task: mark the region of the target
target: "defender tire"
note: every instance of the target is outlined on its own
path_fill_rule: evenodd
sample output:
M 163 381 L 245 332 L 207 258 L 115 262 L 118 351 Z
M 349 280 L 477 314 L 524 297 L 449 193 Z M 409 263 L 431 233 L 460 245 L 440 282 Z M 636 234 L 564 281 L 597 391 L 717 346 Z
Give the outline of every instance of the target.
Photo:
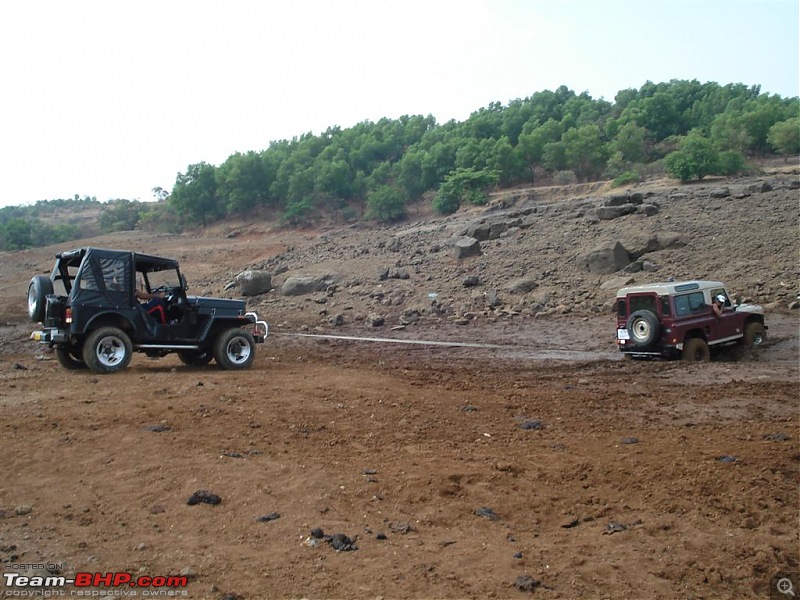
M 706 341 L 701 338 L 689 338 L 684 344 L 684 348 L 682 354 L 682 360 L 689 362 L 706 362 L 710 361 L 710 349 Z
M 53 284 L 49 277 L 44 275 L 36 275 L 31 280 L 28 287 L 27 299 L 28 301 L 28 315 L 32 322 L 40 322 L 45 319 L 46 311 L 46 299 L 48 295 L 53 294 Z
M 239 328 L 231 328 L 220 333 L 215 342 L 214 347 L 214 357 L 218 365 L 222 368 L 228 370 L 248 368 L 252 363 L 255 356 L 255 342 L 253 337 L 249 332 Z
M 126 368 L 130 362 L 132 355 L 132 346 L 129 336 L 123 331 L 115 327 L 103 327 L 90 333 L 83 345 L 83 360 L 92 371 L 102 374 L 117 372 Z
M 644 348 L 653 344 L 658 339 L 660 331 L 660 325 L 657 317 L 652 311 L 646 310 L 637 310 L 630 315 L 626 325 L 632 345 L 639 348 Z
M 87 367 L 80 351 L 69 350 L 62 348 L 55 348 L 55 354 L 58 361 L 61 366 L 69 370 L 77 370 L 86 369 Z
M 766 330 L 763 324 L 757 321 L 753 321 L 746 324 L 743 337 L 742 344 L 745 349 L 750 349 L 760 347 L 766 340 Z

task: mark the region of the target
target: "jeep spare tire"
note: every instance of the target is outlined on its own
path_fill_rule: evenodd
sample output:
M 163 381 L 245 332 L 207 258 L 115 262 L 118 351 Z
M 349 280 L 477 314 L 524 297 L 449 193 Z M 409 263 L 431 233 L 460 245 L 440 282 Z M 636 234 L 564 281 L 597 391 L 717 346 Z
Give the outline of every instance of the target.
M 659 337 L 660 329 L 658 318 L 652 311 L 646 310 L 637 310 L 630 315 L 626 325 L 630 337 L 631 345 L 638 347 L 644 347 L 649 346 L 655 342 Z
M 30 319 L 34 322 L 40 322 L 45 319 L 46 309 L 46 299 L 48 295 L 53 294 L 53 284 L 49 277 L 44 275 L 36 275 L 31 280 L 28 287 L 28 314 Z

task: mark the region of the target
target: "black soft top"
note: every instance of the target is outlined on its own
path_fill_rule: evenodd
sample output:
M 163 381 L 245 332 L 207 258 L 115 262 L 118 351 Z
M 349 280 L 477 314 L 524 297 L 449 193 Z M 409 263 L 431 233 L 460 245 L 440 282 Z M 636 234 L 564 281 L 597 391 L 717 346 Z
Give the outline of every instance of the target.
M 153 272 L 177 268 L 180 264 L 175 260 L 137 252 L 109 249 L 89 247 L 86 247 L 58 253 L 56 257 L 65 267 L 78 267 L 87 254 L 100 258 L 127 258 L 133 261 L 136 267 L 136 271 L 147 272 Z

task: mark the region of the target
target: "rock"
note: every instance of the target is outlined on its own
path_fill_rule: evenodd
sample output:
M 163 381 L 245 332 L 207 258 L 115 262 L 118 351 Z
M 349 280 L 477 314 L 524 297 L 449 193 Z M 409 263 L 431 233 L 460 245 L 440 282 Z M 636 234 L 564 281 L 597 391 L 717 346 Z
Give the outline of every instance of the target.
M 626 437 L 621 440 L 622 445 L 623 444 L 629 445 L 631 444 L 635 444 L 639 443 L 639 442 L 638 438 L 634 437 Z
M 198 575 L 196 571 L 195 571 L 190 567 L 188 566 L 183 568 L 179 571 L 179 575 L 186 578 L 191 581 L 197 579 Z
M 627 194 L 615 194 L 605 198 L 600 206 L 607 207 L 615 207 L 620 206 L 631 203 L 631 197 Z M 638 202 L 641 203 L 641 200 Z
M 372 313 L 368 315 L 367 319 L 372 327 L 382 327 L 385 323 L 385 317 L 382 315 L 376 313 Z
M 642 266 L 642 270 L 646 272 L 654 272 L 659 270 L 659 267 L 650 261 L 646 260 L 645 260 L 641 262 Z
M 541 582 L 535 579 L 529 575 L 519 575 L 513 584 L 516 589 L 521 591 L 528 592 L 534 592 L 537 588 L 541 586 Z
M 714 188 L 709 194 L 711 198 L 725 198 L 730 196 L 731 194 L 730 188 L 726 187 Z
M 744 189 L 749 192 L 754 194 L 757 193 L 763 193 L 767 192 L 772 191 L 773 187 L 769 182 L 760 181 L 749 185 Z
M 537 420 L 524 421 L 524 422 L 520 424 L 520 428 L 526 430 L 540 430 L 544 429 L 544 425 L 541 421 Z
M 384 281 L 388 279 L 389 277 L 390 269 L 385 267 L 379 271 L 378 278 L 379 281 Z
M 328 274 L 324 275 L 297 275 L 289 277 L 285 280 L 281 287 L 280 293 L 284 296 L 295 296 L 304 295 L 324 290 L 331 285 L 338 281 L 339 276 L 334 274 Z
M 247 270 L 240 273 L 236 276 L 236 282 L 239 286 L 243 296 L 255 296 L 269 292 L 272 288 L 272 275 L 268 272 L 260 270 Z
M 504 286 L 508 292 L 514 294 L 524 294 L 532 291 L 538 287 L 538 282 L 534 279 L 530 277 L 523 277 L 511 281 Z
M 486 518 L 493 521 L 499 520 L 500 517 L 490 508 L 486 507 L 482 507 L 476 509 L 473 511 L 475 515 Z
M 635 278 L 630 276 L 624 276 L 620 277 L 615 277 L 607 281 L 600 285 L 600 290 L 611 290 L 615 291 L 635 283 Z
M 656 215 L 660 210 L 658 206 L 654 204 L 642 204 L 636 208 L 636 214 L 642 214 L 648 217 Z
M 465 236 L 457 239 L 453 245 L 454 250 L 453 253 L 456 258 L 460 259 L 474 256 L 478 256 L 482 254 L 480 244 L 478 240 L 472 237 Z
M 262 515 L 255 518 L 256 522 L 268 522 L 279 519 L 281 516 L 279 512 L 273 512 L 266 515 Z
M 27 505 L 20 505 L 15 508 L 15 514 L 19 516 L 23 516 L 31 513 L 33 509 L 31 506 Z
M 597 247 L 582 258 L 581 260 L 583 268 L 589 272 L 595 274 L 609 274 L 620 270 L 630 263 L 630 255 L 623 245 L 618 241 L 615 242 L 609 242 Z
M 465 287 L 471 287 L 478 286 L 480 282 L 479 276 L 475 275 L 470 275 L 463 278 L 462 285 Z
M 502 305 L 502 301 L 499 299 L 497 290 L 493 289 L 485 293 L 485 299 L 488 305 L 493 308 Z
M 327 539 L 328 543 L 337 551 L 354 551 L 359 549 L 356 545 L 357 537 L 356 535 L 353 539 L 342 533 L 338 533 L 331 536 Z
M 394 268 L 389 270 L 389 278 L 396 279 L 406 280 L 410 278 L 410 276 L 407 270 L 400 268 Z
M 220 496 L 207 490 L 197 490 L 187 501 L 187 505 L 195 505 L 201 503 L 205 503 L 213 505 L 219 505 L 222 501 Z
M 601 220 L 612 220 L 632 213 L 637 210 L 637 206 L 632 204 L 625 204 L 618 206 L 602 206 L 595 209 L 593 214 Z
M 341 313 L 337 313 L 337 314 L 330 318 L 329 320 L 329 324 L 334 327 L 341 326 L 344 324 L 344 315 Z

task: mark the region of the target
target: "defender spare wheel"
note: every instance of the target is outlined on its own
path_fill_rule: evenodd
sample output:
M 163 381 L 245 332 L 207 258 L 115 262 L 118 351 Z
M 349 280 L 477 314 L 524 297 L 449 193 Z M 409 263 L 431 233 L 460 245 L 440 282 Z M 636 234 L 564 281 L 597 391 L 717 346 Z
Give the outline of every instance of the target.
M 49 277 L 44 275 L 36 275 L 31 280 L 29 284 L 27 297 L 28 301 L 28 314 L 30 319 L 34 322 L 40 322 L 45 319 L 46 305 L 46 299 L 48 295 L 53 294 L 53 284 Z
M 652 312 L 648 310 L 637 310 L 630 315 L 626 325 L 632 345 L 639 347 L 645 347 L 654 343 L 658 338 L 660 331 L 659 321 L 656 315 Z

